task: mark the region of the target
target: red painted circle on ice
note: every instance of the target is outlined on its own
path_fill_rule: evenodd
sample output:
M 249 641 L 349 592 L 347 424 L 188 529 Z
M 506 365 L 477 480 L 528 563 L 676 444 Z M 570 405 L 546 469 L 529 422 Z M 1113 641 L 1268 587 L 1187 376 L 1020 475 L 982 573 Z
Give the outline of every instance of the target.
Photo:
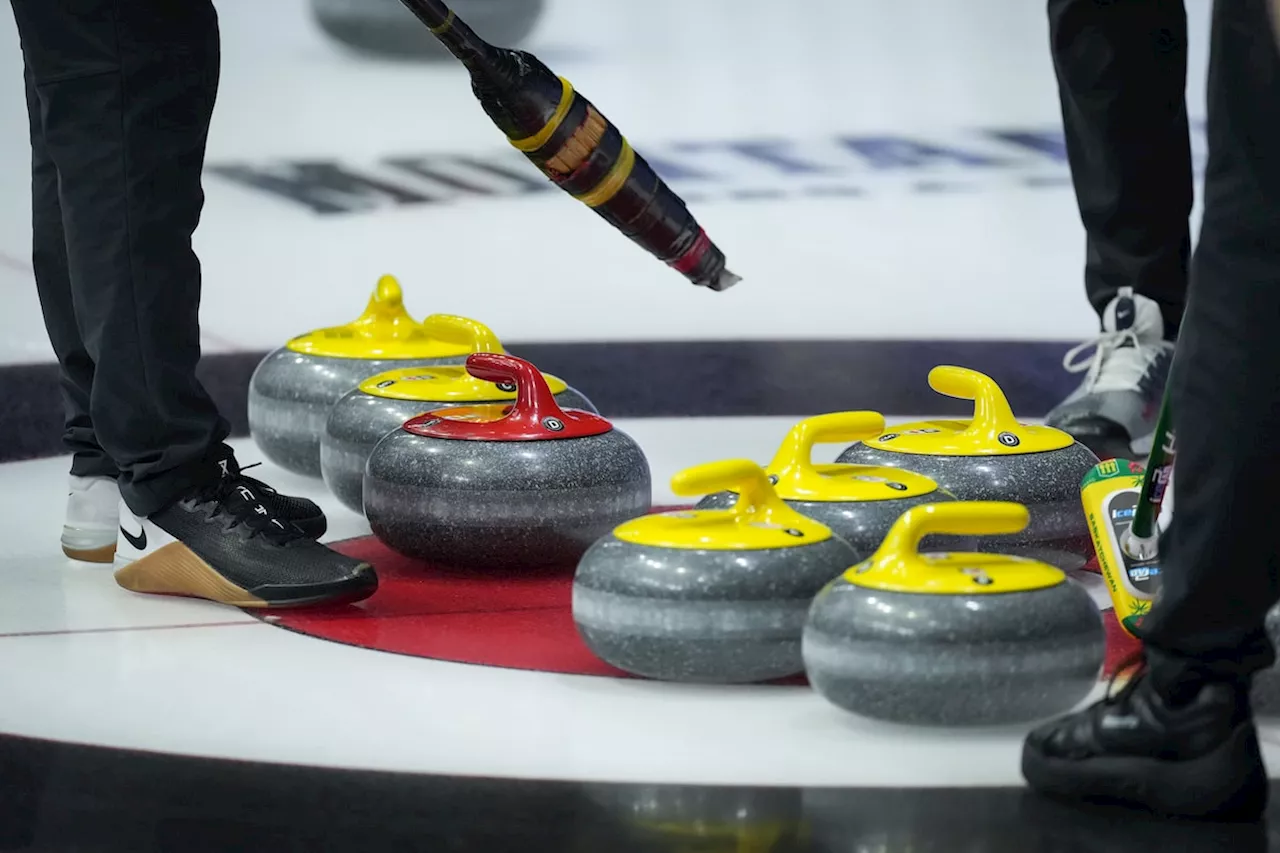
M 374 596 L 356 605 L 270 612 L 269 623 L 310 636 L 368 649 L 452 662 L 554 673 L 627 678 L 631 676 L 597 659 L 582 641 L 572 620 L 571 599 L 574 566 L 532 573 L 465 573 L 443 569 L 394 553 L 371 535 L 334 544 L 335 549 L 374 564 L 381 582 Z M 1104 613 L 1107 636 L 1107 659 L 1104 673 L 1110 675 L 1119 663 L 1141 647 L 1123 631 L 1109 609 Z M 805 684 L 804 678 L 789 679 L 786 684 Z

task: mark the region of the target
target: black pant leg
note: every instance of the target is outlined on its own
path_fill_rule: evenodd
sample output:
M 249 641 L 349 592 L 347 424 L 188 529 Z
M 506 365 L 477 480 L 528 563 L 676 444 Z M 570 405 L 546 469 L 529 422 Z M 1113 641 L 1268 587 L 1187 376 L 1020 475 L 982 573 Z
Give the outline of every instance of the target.
M 198 316 L 201 286 L 200 266 L 190 244 L 203 204 L 201 178 L 206 140 L 218 83 L 219 45 L 216 15 L 210 0 L 11 0 L 25 57 L 41 101 L 43 139 L 60 178 L 59 192 L 74 307 L 86 351 L 95 364 L 89 408 L 95 436 L 119 467 L 122 494 L 135 513 L 153 513 L 208 476 L 212 460 L 226 455 L 227 424 L 194 374 L 200 354 Z
M 1280 340 L 1275 327 L 1280 314 L 1280 56 L 1268 24 L 1265 0 L 1219 0 L 1215 2 L 1208 98 L 1209 163 L 1206 175 L 1204 221 L 1193 264 L 1191 293 L 1173 370 L 1173 403 L 1178 450 L 1174 518 L 1163 544 L 1165 569 L 1162 597 L 1154 608 L 1146 639 L 1154 677 L 1169 686 L 1184 679 L 1242 677 L 1273 662 L 1274 653 L 1263 630 L 1264 616 L 1280 597 L 1280 546 L 1274 512 L 1280 475 Z
M 1184 308 L 1190 240 L 1188 219 L 1193 203 L 1192 167 L 1185 90 L 1187 63 L 1187 25 L 1182 0 L 1048 0 L 1052 56 L 1059 86 L 1067 152 L 1080 213 L 1087 235 L 1086 290 L 1091 303 L 1100 315 L 1120 287 L 1129 286 L 1160 304 L 1165 318 L 1167 338 L 1174 337 Z
M 95 365 L 85 348 L 74 310 L 61 208 L 58 195 L 58 172 L 44 142 L 41 105 L 29 69 L 24 69 L 32 154 L 32 196 L 33 268 L 46 329 L 60 366 L 60 383 L 65 413 L 64 444 L 73 455 L 71 473 L 78 476 L 117 476 L 116 465 L 99 444 L 95 435 L 90 414 L 90 400 Z

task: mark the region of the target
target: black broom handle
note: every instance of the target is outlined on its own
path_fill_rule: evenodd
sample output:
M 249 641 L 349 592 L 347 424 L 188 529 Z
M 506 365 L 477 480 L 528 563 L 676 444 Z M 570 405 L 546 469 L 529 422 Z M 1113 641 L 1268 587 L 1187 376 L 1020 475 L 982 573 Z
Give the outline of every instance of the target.
M 402 4 L 412 12 L 433 34 L 456 57 L 469 69 L 475 71 L 493 71 L 494 50 L 492 45 L 482 39 L 441 0 L 401 0 Z

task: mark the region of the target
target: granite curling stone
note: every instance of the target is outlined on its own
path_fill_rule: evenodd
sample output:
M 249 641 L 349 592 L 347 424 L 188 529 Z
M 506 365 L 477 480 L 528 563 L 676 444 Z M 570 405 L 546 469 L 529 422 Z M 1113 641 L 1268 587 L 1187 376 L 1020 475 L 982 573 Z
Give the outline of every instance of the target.
M 1004 502 L 957 502 L 922 505 L 907 511 L 895 525 L 876 554 L 842 574 L 815 597 L 803 634 L 803 654 L 807 675 L 814 688 L 833 704 L 858 715 L 892 722 L 943 726 L 996 725 L 1033 721 L 1067 711 L 1087 696 L 1097 683 L 1104 660 L 1105 634 L 1100 609 L 1087 591 L 1050 564 L 1013 556 L 981 553 L 919 554 L 919 541 L 931 532 L 970 535 L 1013 534 L 1025 528 L 1030 516 L 1025 506 Z
M 941 365 L 930 372 L 929 383 L 936 392 L 975 401 L 974 415 L 971 421 L 938 420 L 897 425 L 881 436 L 852 445 L 836 461 L 907 469 L 930 478 L 960 501 L 1012 501 L 1028 507 L 1031 523 L 1017 536 L 981 540 L 974 544 L 977 550 L 1014 554 L 1048 562 L 1066 571 L 1080 569 L 1092 555 L 1092 546 L 1080 497 L 1080 483 L 1098 461 L 1092 452 L 1064 432 L 1045 426 L 1022 424 L 1016 420 L 1002 391 L 990 377 L 969 369 Z
M 479 353 L 469 356 L 466 368 L 475 379 L 516 387 L 515 403 L 448 408 L 419 415 L 381 439 L 370 454 L 363 481 L 363 508 L 375 535 L 394 551 L 441 565 L 470 570 L 515 570 L 574 565 L 591 543 L 625 520 L 647 513 L 651 505 L 651 477 L 647 460 L 636 442 L 599 415 L 558 406 L 544 376 L 529 362 L 505 354 Z
M 376 444 L 385 436 L 416 416 L 430 410 L 515 401 L 516 389 L 513 383 L 496 384 L 473 377 L 461 364 L 431 367 L 407 367 L 371 376 L 341 398 L 329 411 L 320 443 L 320 465 L 324 482 L 342 504 L 359 513 L 363 513 L 362 483 L 368 458 Z M 471 319 L 447 315 L 433 315 L 423 322 L 435 330 L 455 329 L 475 352 L 502 352 L 501 346 L 489 328 Z M 556 377 L 543 374 L 559 406 L 598 413 L 586 397 Z
M 894 522 L 910 507 L 925 503 L 952 501 L 956 499 L 929 478 L 902 469 L 852 464 L 813 464 L 813 446 L 822 443 L 846 443 L 878 436 L 884 432 L 885 420 L 879 413 L 862 411 L 824 414 L 801 421 L 792 428 L 766 470 L 776 493 L 794 510 L 827 526 L 830 530 L 853 547 L 859 561 L 875 551 Z M 698 509 L 730 508 L 739 496 L 729 491 L 704 497 L 697 505 Z M 943 539 L 929 543 L 942 551 L 972 548 L 970 540 Z
M 251 378 L 248 405 L 249 434 L 266 457 L 282 467 L 299 474 L 320 477 L 320 441 L 330 407 L 367 377 L 400 367 L 462 363 L 471 350 L 462 342 L 437 339 L 427 325 L 413 320 L 404 307 L 401 288 L 393 276 L 382 276 L 362 316 L 345 326 L 320 329 L 294 338 L 262 359 Z
M 795 675 L 803 670 L 800 639 L 812 597 L 856 559 L 854 550 L 825 526 L 794 511 L 777 496 L 763 469 L 747 460 L 728 460 L 684 470 L 671 480 L 677 495 L 700 495 L 727 489 L 740 495 L 732 508 L 661 513 L 627 522 L 592 546 L 579 563 L 573 586 L 573 613 L 577 629 L 590 649 L 604 661 L 627 672 L 659 680 L 714 683 L 751 683 Z

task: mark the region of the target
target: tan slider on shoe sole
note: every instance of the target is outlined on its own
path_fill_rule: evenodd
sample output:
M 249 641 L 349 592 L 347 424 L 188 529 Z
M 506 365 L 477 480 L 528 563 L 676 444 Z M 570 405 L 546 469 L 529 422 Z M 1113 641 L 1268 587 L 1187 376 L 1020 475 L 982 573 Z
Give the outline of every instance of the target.
M 112 544 L 90 549 L 76 549 L 63 545 L 62 550 L 67 557 L 76 561 L 99 564 L 106 563 L 112 563 L 115 555 L 116 545 Z
M 133 592 L 194 597 L 245 608 L 265 608 L 273 605 L 235 585 L 219 574 L 207 563 L 181 542 L 172 542 L 115 571 L 115 579 L 120 586 Z

